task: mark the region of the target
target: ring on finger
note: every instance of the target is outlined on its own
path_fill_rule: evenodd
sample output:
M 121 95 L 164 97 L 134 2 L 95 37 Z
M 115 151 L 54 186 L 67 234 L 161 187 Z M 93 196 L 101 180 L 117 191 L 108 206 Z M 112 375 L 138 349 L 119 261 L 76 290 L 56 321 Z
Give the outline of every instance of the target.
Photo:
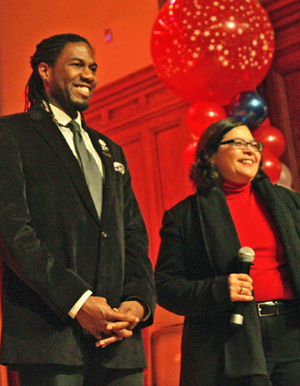
M 241 295 L 243 291 L 243 287 L 241 287 L 240 293 Z

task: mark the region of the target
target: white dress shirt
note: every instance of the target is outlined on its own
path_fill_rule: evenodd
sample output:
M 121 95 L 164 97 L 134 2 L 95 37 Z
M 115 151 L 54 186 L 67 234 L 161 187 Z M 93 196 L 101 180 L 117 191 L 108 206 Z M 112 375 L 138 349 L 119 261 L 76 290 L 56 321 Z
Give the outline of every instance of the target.
M 72 131 L 66 126 L 71 120 L 69 116 L 64 112 L 55 106 L 50 104 L 51 109 L 56 120 L 59 128 L 75 157 L 78 159 L 74 144 Z M 82 127 L 81 118 L 79 112 L 75 120 L 79 124 L 81 134 L 87 149 L 93 156 L 98 166 L 103 178 L 104 178 L 104 174 L 103 167 L 101 160 L 97 152 L 94 148 L 88 134 Z M 89 290 L 84 293 L 74 305 L 69 312 L 69 316 L 74 319 L 77 313 L 87 299 L 92 295 L 92 291 Z

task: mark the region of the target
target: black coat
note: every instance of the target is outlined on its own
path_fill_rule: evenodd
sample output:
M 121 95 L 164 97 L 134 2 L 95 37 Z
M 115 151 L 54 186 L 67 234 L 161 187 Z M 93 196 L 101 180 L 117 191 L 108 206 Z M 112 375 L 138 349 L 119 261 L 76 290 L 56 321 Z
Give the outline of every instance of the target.
M 136 199 L 132 190 L 130 176 L 122 149 L 115 143 L 96 131 L 86 128 L 92 142 L 102 161 L 105 175 L 102 216 L 100 222 L 89 191 L 78 163 L 67 143 L 49 114 L 42 109 L 1 118 L 0 123 L 0 221 L 1 253 L 6 265 L 4 284 L 4 297 L 1 363 L 50 363 L 70 365 L 80 365 L 95 356 L 103 366 L 115 368 L 140 368 L 146 366 L 140 327 L 151 325 L 155 306 L 154 286 L 151 263 L 148 257 L 146 229 Z M 103 349 L 95 349 L 93 339 L 85 337 L 77 321 L 70 318 L 67 313 L 87 289 L 93 290 L 93 295 L 105 297 L 111 307 L 118 307 L 121 302 L 131 297 L 140 297 L 151 307 L 152 315 L 148 320 L 135 328 L 133 336 Z M 124 165 L 125 174 L 115 166 L 115 162 Z
M 228 286 L 228 274 L 237 272 L 236 261 L 237 254 L 241 246 L 224 194 L 217 187 L 205 196 L 198 194 L 190 196 L 165 213 L 161 233 L 161 246 L 155 272 L 158 302 L 163 307 L 175 313 L 185 316 L 182 346 L 182 379 L 190 379 L 192 373 L 205 374 L 210 371 L 220 371 L 209 364 L 218 363 L 222 365 L 227 376 L 242 376 L 250 374 L 266 374 L 266 369 L 261 340 L 257 311 L 254 301 L 245 306 L 244 326 L 238 329 L 229 325 L 232 308 Z M 288 189 L 271 184 L 267 178 L 253 183 L 254 187 L 261 197 L 278 230 L 284 250 L 292 285 L 297 299 L 300 299 L 300 196 Z

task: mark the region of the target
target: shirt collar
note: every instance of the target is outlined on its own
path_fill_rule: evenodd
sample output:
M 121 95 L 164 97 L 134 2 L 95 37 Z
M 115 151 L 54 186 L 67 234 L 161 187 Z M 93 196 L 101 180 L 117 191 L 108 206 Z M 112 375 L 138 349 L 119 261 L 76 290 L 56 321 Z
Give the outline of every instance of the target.
M 50 104 L 51 109 L 53 113 L 55 120 L 60 124 L 58 125 L 66 126 L 72 119 L 63 111 L 52 104 Z M 79 113 L 77 111 L 77 116 L 75 119 L 75 121 L 79 124 L 80 128 L 82 128 L 81 119 L 81 117 Z

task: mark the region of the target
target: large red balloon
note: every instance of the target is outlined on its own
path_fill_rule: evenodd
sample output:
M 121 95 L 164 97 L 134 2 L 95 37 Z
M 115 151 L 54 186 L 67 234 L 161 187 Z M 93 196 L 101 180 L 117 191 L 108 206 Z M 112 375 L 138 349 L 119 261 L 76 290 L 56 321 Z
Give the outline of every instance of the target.
M 277 183 L 280 177 L 282 169 L 282 165 L 279 159 L 271 152 L 267 149 L 264 148 L 262 152 L 262 165 L 263 171 L 267 174 L 270 179 L 271 183 Z
M 224 106 L 228 104 L 234 95 L 240 92 L 254 89 L 262 81 L 271 65 L 274 51 L 274 33 L 268 15 L 258 0 L 249 0 L 245 1 L 235 0 L 169 0 L 161 9 L 154 24 L 151 36 L 151 51 L 154 65 L 161 80 L 170 90 L 180 97 L 193 103 L 202 100 L 210 100 Z
M 260 126 L 260 127 L 254 130 L 253 133 L 254 138 L 258 141 L 263 143 L 265 148 L 272 152 L 275 156 L 279 158 L 284 152 L 286 147 L 286 140 L 284 134 L 277 128 L 272 126 L 266 127 L 268 126 Z
M 224 108 L 220 105 L 210 101 L 199 101 L 192 105 L 189 109 L 186 115 L 186 119 L 187 125 L 191 132 L 198 137 L 200 137 L 204 130 L 209 126 L 214 123 L 227 117 L 227 114 Z

